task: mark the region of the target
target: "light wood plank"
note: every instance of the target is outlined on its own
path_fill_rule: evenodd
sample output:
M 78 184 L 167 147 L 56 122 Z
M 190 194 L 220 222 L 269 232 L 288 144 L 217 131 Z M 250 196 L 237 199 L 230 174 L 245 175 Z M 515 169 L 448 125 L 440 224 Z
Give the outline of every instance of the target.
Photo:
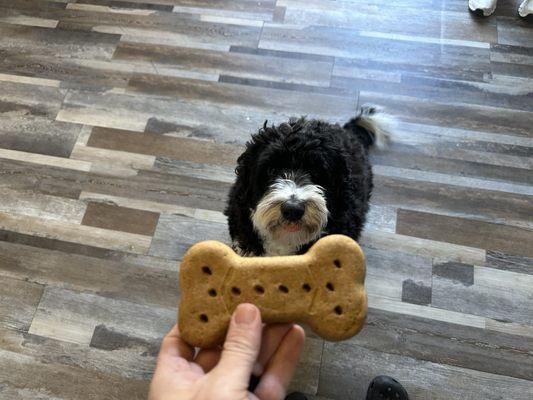
M 150 246 L 151 241 L 151 237 L 135 234 L 121 232 L 117 232 L 104 229 L 84 226 L 57 221 L 45 220 L 38 218 L 0 213 L 0 229 L 52 239 L 62 240 L 67 242 L 78 243 L 108 249 L 118 250 L 141 254 L 146 254 Z
M 62 158 L 18 151 L 6 149 L 0 149 L 0 158 L 11 160 L 21 161 L 47 166 L 51 166 L 73 170 L 80 171 L 90 171 L 92 164 L 89 162 Z
M 86 205 L 82 202 L 66 198 L 35 193 L 29 190 L 25 191 L 13 190 L 9 188 L 3 188 L 0 194 L 0 212 L 7 214 L 23 215 L 40 219 L 60 221 L 76 224 L 80 224 L 86 209 Z
M 21 83 L 53 87 L 60 87 L 60 81 L 58 80 L 47 79 L 34 77 L 30 77 L 18 75 L 15 75 L 0 73 L 0 81 L 11 82 L 17 82 Z
M 122 300 L 107 298 L 92 294 L 76 292 L 57 288 L 46 288 L 30 328 L 30 333 L 68 342 L 88 345 L 91 341 L 95 328 L 100 325 L 133 338 L 137 338 L 155 343 L 159 342 L 175 323 L 177 310 L 133 303 Z
M 486 319 L 483 317 L 451 311 L 445 309 L 418 305 L 396 301 L 380 297 L 369 295 L 369 307 L 381 310 L 414 316 L 418 316 L 429 319 L 478 328 L 486 328 Z
M 451 261 L 455 261 L 474 264 L 482 264 L 485 260 L 485 251 L 481 249 L 457 245 L 424 239 L 390 233 L 385 231 L 368 229 L 364 231 L 361 239 L 361 243 L 371 248 L 390 249 L 431 258 L 437 258 Z
M 32 321 L 43 292 L 43 286 L 39 284 L 28 282 L 21 280 L 3 277 L 0 287 L 0 328 L 8 328 L 27 332 Z
M 79 160 L 89 162 L 91 166 L 89 171 L 102 174 L 127 177 L 136 175 L 139 169 L 151 169 L 155 162 L 156 157 L 152 156 L 126 152 L 102 149 L 75 144 L 70 159 Z
M 91 372 L 85 369 L 66 366 L 56 363 L 52 364 L 45 362 L 40 362 L 32 357 L 11 352 L 0 349 L 0 361 L 3 366 L 0 370 L 0 379 L 7 388 L 7 393 L 15 398 L 38 400 L 83 400 L 89 397 L 95 400 L 115 399 L 120 400 L 124 399 L 137 400 L 145 399 L 148 393 L 148 382 L 139 380 L 130 380 L 109 374 L 105 375 L 97 372 Z

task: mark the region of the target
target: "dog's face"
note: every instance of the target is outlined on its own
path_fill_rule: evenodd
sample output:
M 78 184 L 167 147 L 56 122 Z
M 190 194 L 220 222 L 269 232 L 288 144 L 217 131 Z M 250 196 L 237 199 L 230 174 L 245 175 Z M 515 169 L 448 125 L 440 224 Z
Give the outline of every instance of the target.
M 251 211 L 251 217 L 254 228 L 263 240 L 265 251 L 270 255 L 295 253 L 302 245 L 318 239 L 327 223 L 328 213 L 324 187 L 314 183 L 310 174 L 302 170 L 279 170 L 270 167 L 266 175 L 264 188 L 257 187 L 262 194 L 258 200 L 256 206 Z
M 253 229 L 260 238 L 266 255 L 277 255 L 294 254 L 303 246 L 318 239 L 324 231 L 332 207 L 338 207 L 342 192 L 343 180 L 346 175 L 346 165 L 341 149 L 333 143 L 315 134 L 316 127 L 309 133 L 306 128 L 305 121 L 301 120 L 302 125 L 294 124 L 290 126 L 283 124 L 277 129 L 266 129 L 254 138 L 238 161 L 237 172 L 238 176 L 233 203 L 246 207 L 247 216 L 253 225 Z

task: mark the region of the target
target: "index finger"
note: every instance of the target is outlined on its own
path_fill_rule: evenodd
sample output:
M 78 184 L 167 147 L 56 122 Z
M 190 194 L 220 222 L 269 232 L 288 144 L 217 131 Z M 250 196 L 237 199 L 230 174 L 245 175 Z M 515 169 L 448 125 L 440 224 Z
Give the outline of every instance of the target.
M 194 348 L 186 343 L 180 336 L 178 326 L 174 325 L 170 332 L 165 336 L 161 344 L 160 350 L 158 358 L 160 359 L 165 358 L 182 358 L 188 361 L 192 361 L 195 353 Z
M 279 347 L 267 366 L 266 370 L 262 376 L 258 386 L 254 392 L 260 399 L 267 398 L 284 399 L 286 392 L 296 368 L 304 344 L 305 334 L 302 328 L 295 324 L 284 337 Z

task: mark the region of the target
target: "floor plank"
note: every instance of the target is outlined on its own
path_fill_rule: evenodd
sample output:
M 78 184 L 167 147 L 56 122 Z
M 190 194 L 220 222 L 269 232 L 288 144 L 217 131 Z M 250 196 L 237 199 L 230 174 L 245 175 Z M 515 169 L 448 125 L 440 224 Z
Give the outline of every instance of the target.
M 82 368 L 76 368 L 63 365 L 59 363 L 53 364 L 38 362 L 32 357 L 6 351 L 0 349 L 0 357 L 3 367 L 0 372 L 0 378 L 3 383 L 0 394 L 5 393 L 8 398 L 33 399 L 81 399 L 89 397 L 95 399 L 107 399 L 111 397 L 118 398 L 143 399 L 147 397 L 148 387 L 146 381 L 125 379 L 110 374 L 94 373 Z M 27 373 L 32 376 L 31 382 L 26 382 Z
M 43 286 L 35 283 L 31 283 L 19 280 L 8 278 L 2 278 L 3 285 L 0 286 L 0 326 L 3 328 L 9 328 L 27 332 L 29 328 L 34 315 L 43 293 Z
M 344 343 L 329 343 L 325 345 L 324 360 L 326 367 L 322 368 L 318 394 L 335 398 L 364 398 L 366 388 L 373 377 L 380 374 L 393 375 L 404 384 L 409 393 L 416 398 L 429 398 L 437 400 L 461 397 L 463 393 L 469 393 L 470 399 L 479 396 L 485 399 L 511 398 L 516 399 L 527 399 L 532 387 L 531 381 L 514 378 L 467 369 L 429 362 L 423 362 L 410 357 L 395 355 L 378 351 L 369 350 L 361 346 L 351 346 Z M 475 387 L 475 395 L 471 390 Z
M 496 251 L 501 251 L 522 256 L 533 257 L 533 252 L 530 246 L 530 240 L 533 234 L 532 230 L 485 222 L 475 221 L 426 213 L 403 210 L 399 210 L 398 214 L 397 233 L 429 239 L 474 247 L 484 248 Z
M 176 314 L 176 309 L 137 304 L 123 300 L 118 300 L 97 295 L 58 288 L 48 287 L 44 292 L 38 308 L 28 333 L 64 341 L 87 345 L 91 343 L 96 328 L 101 325 L 105 326 L 108 330 L 125 335 L 131 338 L 158 343 L 175 322 Z M 149 327 L 146 323 L 147 319 L 154 321 Z
M 138 63 L 143 61 L 152 63 L 158 68 L 170 67 L 218 75 L 223 74 L 241 77 L 320 86 L 329 86 L 331 71 L 333 62 L 318 61 L 313 64 L 313 70 L 309 69 L 309 62 L 283 58 L 234 52 L 230 53 L 220 51 L 162 46 L 145 45 L 132 43 L 120 43 L 114 54 L 114 60 L 126 60 Z
M 171 270 L 158 268 L 154 265 L 150 268 L 123 261 L 106 260 L 93 257 L 66 253 L 62 251 L 42 249 L 31 246 L 1 241 L 0 246 L 3 256 L 0 262 L 0 275 L 16 286 L 15 284 L 30 288 L 45 285 L 49 287 L 57 287 L 97 294 L 101 296 L 118 299 L 122 299 L 141 304 L 153 304 L 164 307 L 172 307 L 176 305 L 179 293 L 177 279 L 178 263 L 174 262 Z M 30 283 L 23 285 L 23 279 Z M 159 290 L 152 290 L 155 286 Z M 32 296 L 27 296 L 30 301 Z
M 154 234 L 158 221 L 159 215 L 156 213 L 100 203 L 89 202 L 82 223 L 84 225 L 125 232 L 149 236 Z
M 68 223 L 43 220 L 32 217 L 17 216 L 0 213 L 0 229 L 15 232 L 32 236 L 44 237 L 50 239 L 55 239 L 109 249 L 127 251 L 135 253 L 146 254 L 150 245 L 151 239 L 149 236 L 123 232 L 117 232 L 109 230 Z

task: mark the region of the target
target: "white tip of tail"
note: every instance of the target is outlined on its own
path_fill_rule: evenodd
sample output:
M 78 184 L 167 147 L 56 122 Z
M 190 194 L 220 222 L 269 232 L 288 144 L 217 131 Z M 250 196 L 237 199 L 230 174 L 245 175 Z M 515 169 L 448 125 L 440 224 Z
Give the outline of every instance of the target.
M 357 125 L 358 125 L 374 135 L 374 146 L 379 149 L 383 149 L 387 147 L 389 143 L 393 140 L 393 133 L 397 125 L 397 120 L 392 116 L 385 113 L 379 108 L 375 106 L 366 105 L 361 108 L 360 116 L 357 119 Z

